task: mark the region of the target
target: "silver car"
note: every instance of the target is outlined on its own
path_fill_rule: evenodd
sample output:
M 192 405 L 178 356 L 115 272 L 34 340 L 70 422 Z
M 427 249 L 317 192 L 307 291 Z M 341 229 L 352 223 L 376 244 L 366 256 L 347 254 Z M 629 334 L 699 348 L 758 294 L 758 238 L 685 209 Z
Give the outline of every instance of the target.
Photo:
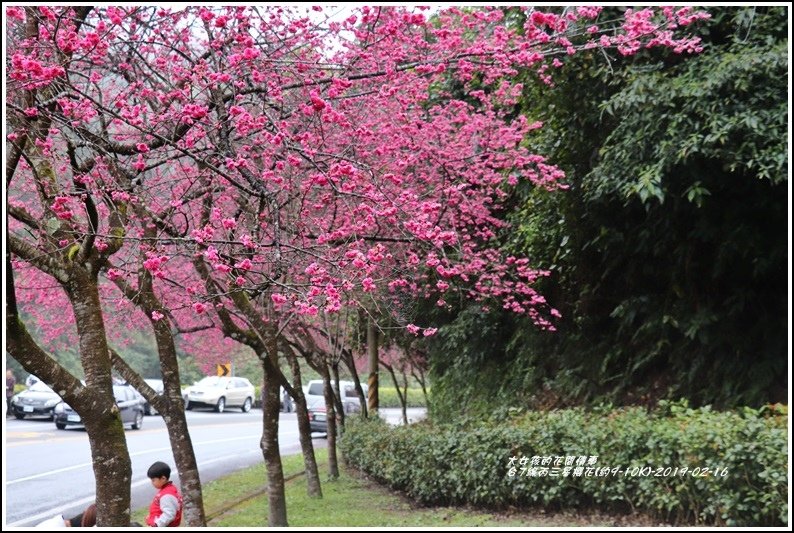
M 342 397 L 341 401 L 344 407 L 344 413 L 352 413 L 361 412 L 361 407 L 359 398 L 353 381 L 340 381 L 340 390 L 342 393 Z M 324 407 L 325 403 L 322 380 L 310 380 L 304 390 L 304 393 L 308 408 Z M 361 385 L 365 398 L 368 393 L 368 385 L 362 383 Z M 332 379 L 331 386 L 333 387 L 335 382 Z
M 52 419 L 54 407 L 62 401 L 61 397 L 42 381 L 36 381 L 27 389 L 15 395 L 11 401 L 11 408 L 14 415 L 17 419 L 22 419 L 26 417 L 43 416 Z
M 186 409 L 190 410 L 196 407 L 211 407 L 218 412 L 222 412 L 228 407 L 239 407 L 245 413 L 250 412 L 255 396 L 255 389 L 248 379 L 237 377 L 227 377 L 209 376 L 185 390 Z

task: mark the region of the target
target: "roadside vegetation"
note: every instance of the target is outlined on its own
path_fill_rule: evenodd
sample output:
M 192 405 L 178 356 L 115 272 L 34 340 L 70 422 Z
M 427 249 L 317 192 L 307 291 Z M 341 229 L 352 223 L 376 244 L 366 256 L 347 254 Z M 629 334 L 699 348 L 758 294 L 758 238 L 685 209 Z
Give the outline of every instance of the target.
M 300 456 L 284 457 L 285 474 L 288 478 L 285 492 L 290 511 L 289 522 L 291 527 L 518 527 L 612 526 L 623 525 L 643 526 L 658 525 L 651 518 L 641 515 L 626 516 L 595 513 L 574 514 L 566 513 L 525 512 L 515 508 L 497 512 L 465 507 L 420 505 L 399 493 L 392 492 L 351 467 L 341 467 L 339 479 L 331 481 L 324 480 L 322 499 L 307 497 Z M 265 474 L 264 465 L 257 465 L 205 484 L 204 491 L 209 527 L 260 527 L 267 523 L 266 495 L 261 488 Z M 321 472 L 327 472 L 327 450 L 321 449 L 316 452 Z M 142 522 L 146 514 L 146 510 L 140 509 L 133 513 L 134 520 Z
M 182 493 L 185 526 L 404 526 L 535 525 L 535 516 L 516 517 L 516 509 L 556 509 L 571 513 L 646 513 L 652 522 L 772 527 L 787 524 L 787 441 L 789 262 L 789 14 L 785 6 L 605 7 L 524 6 L 443 8 L 364 6 L 339 24 L 319 5 L 310 10 L 326 22 L 314 24 L 301 7 L 8 7 L 7 327 L 9 371 L 36 375 L 79 413 L 89 437 L 99 526 L 128 526 L 133 466 L 111 384 L 121 376 L 163 415 Z M 203 486 L 189 434 L 182 388 L 230 362 L 232 375 L 251 379 L 261 413 L 262 466 Z M 511 458 L 579 458 L 638 473 L 584 477 L 509 475 Z M 278 426 L 282 389 L 294 400 L 302 454 L 282 462 Z M 378 407 L 402 408 L 403 428 L 343 415 Z M 319 478 L 309 419 L 328 429 Z M 323 401 L 308 403 L 302 388 L 312 378 L 323 381 Z M 406 408 L 425 406 L 429 421 L 410 427 Z M 326 44 L 339 37 L 346 45 L 330 58 Z M 162 377 L 162 394 L 146 384 L 145 377 Z M 661 476 L 642 474 L 644 468 L 677 470 Z M 356 390 L 337 385 L 352 378 Z
M 658 409 L 603 407 L 589 411 L 579 408 L 547 412 L 501 413 L 490 420 L 460 420 L 443 423 L 423 422 L 406 427 L 391 427 L 379 420 L 351 421 L 340 444 L 347 461 L 387 486 L 399 490 L 424 505 L 475 505 L 492 509 L 596 510 L 614 513 L 640 511 L 661 522 L 683 525 L 780 526 L 787 522 L 787 407 L 779 405 L 717 413 L 709 408 L 690 409 L 685 403 L 662 402 Z

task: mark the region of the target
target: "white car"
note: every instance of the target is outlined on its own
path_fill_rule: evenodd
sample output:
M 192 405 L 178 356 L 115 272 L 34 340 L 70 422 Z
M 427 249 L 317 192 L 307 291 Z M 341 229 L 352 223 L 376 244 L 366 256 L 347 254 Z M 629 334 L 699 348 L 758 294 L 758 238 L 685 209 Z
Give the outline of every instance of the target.
M 254 387 L 247 378 L 235 377 L 226 377 L 210 376 L 189 387 L 185 390 L 186 409 L 190 410 L 196 407 L 212 407 L 218 412 L 222 412 L 228 407 L 240 407 L 243 412 L 249 412 L 253 404 L 255 393 Z
M 340 381 L 340 390 L 342 394 L 342 403 L 344 407 L 345 413 L 361 412 L 361 406 L 353 381 Z M 325 403 L 323 392 L 323 380 L 311 380 L 304 389 L 304 393 L 306 400 L 308 409 L 324 407 Z M 365 397 L 368 395 L 368 386 L 365 384 L 361 384 Z M 331 384 L 333 388 L 335 382 L 332 380 Z
M 62 401 L 61 397 L 42 381 L 35 381 L 29 388 L 13 396 L 11 400 L 11 411 L 17 419 L 22 419 L 26 417 L 43 416 L 52 419 L 54 415 L 53 408 Z

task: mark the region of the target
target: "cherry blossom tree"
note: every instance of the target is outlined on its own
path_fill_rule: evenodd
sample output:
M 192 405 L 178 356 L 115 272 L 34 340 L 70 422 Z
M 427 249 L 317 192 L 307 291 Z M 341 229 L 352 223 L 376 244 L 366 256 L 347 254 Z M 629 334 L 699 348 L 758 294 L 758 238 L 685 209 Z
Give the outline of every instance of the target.
M 615 48 L 624 55 L 659 45 L 683 54 L 699 51 L 699 40 L 685 34 L 687 26 L 705 15 L 690 8 L 627 10 L 623 20 L 600 21 L 598 7 L 581 7 L 550 14 L 529 8 L 523 28 L 507 30 L 501 9 L 443 9 L 431 22 L 420 9 L 360 7 L 342 22 L 328 22 L 284 7 L 168 8 L 110 6 L 102 9 L 64 8 L 9 8 L 8 145 L 9 241 L 19 279 L 42 272 L 65 288 L 72 302 L 78 331 L 100 338 L 80 349 L 89 387 L 106 387 L 110 366 L 98 298 L 100 273 L 143 309 L 156 332 L 162 320 L 256 344 L 266 374 L 262 447 L 268 470 L 270 525 L 288 525 L 277 436 L 278 386 L 292 387 L 279 369 L 278 335 L 293 317 L 313 317 L 347 308 L 387 309 L 408 298 L 433 297 L 443 307 L 445 295 L 457 290 L 487 306 L 496 304 L 530 317 L 541 328 L 552 330 L 556 312 L 532 286 L 545 272 L 533 268 L 528 258 L 503 256 L 499 237 L 508 229 L 501 214 L 519 181 L 554 190 L 562 173 L 541 155 L 529 152 L 522 140 L 543 125 L 511 113 L 523 87 L 513 79 L 520 68 L 536 71 L 538 83 L 553 83 L 553 70 L 582 48 Z M 126 522 L 129 515 L 107 503 L 103 492 L 99 512 L 102 524 Z M 432 335 L 432 324 L 402 324 L 412 334 Z M 449 88 L 455 84 L 469 97 L 460 100 Z M 60 383 L 64 375 L 42 376 Z M 51 364 L 42 354 L 35 365 Z
M 9 69 L 10 85 L 8 107 L 24 111 L 10 115 L 9 157 L 6 162 L 6 184 L 9 195 L 9 212 L 18 225 L 6 227 L 9 251 L 22 262 L 49 278 L 48 291 L 65 294 L 75 318 L 80 356 L 85 375 L 85 386 L 54 361 L 29 333 L 20 317 L 17 304 L 14 273 L 24 274 L 26 270 L 6 256 L 8 300 L 6 310 L 9 352 L 30 372 L 39 376 L 75 408 L 82 418 L 89 436 L 96 484 L 96 498 L 100 525 L 125 525 L 129 523 L 131 465 L 120 417 L 114 401 L 107 341 L 97 286 L 100 260 L 94 235 L 79 231 L 68 196 L 64 196 L 57 176 L 70 167 L 72 152 L 52 138 L 58 130 L 50 113 L 38 114 L 37 109 L 54 110 L 52 99 L 58 92 L 67 69 L 76 59 L 72 50 L 39 46 L 42 34 L 51 35 L 52 27 L 60 19 L 50 10 L 42 7 L 40 18 L 36 8 L 16 8 L 6 13 L 22 23 L 11 25 L 9 38 L 14 66 Z M 84 27 L 92 8 L 76 8 L 63 26 L 76 33 Z M 86 196 L 82 205 L 88 227 L 96 227 L 98 216 L 96 205 Z M 118 250 L 120 243 L 107 243 L 104 251 L 108 256 Z

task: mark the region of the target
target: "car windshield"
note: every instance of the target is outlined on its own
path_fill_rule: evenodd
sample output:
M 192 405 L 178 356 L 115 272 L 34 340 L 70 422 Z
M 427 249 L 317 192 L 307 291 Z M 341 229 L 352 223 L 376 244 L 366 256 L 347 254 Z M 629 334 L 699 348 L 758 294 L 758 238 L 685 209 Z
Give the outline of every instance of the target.
M 122 402 L 127 400 L 126 387 L 124 386 L 114 385 L 113 387 L 115 400 L 118 402 Z
M 313 395 L 322 396 L 323 394 L 323 384 L 321 383 L 313 383 L 309 386 L 308 393 L 309 395 Z
M 146 379 L 144 380 L 153 390 L 158 391 L 162 390 L 164 386 L 162 380 L 154 379 Z
M 208 387 L 220 387 L 224 388 L 228 385 L 229 379 L 225 377 L 211 376 L 205 378 L 198 382 L 197 386 Z
M 38 381 L 32 385 L 29 389 L 29 390 L 37 392 L 50 392 L 54 393 L 54 392 L 51 388 L 41 381 Z

